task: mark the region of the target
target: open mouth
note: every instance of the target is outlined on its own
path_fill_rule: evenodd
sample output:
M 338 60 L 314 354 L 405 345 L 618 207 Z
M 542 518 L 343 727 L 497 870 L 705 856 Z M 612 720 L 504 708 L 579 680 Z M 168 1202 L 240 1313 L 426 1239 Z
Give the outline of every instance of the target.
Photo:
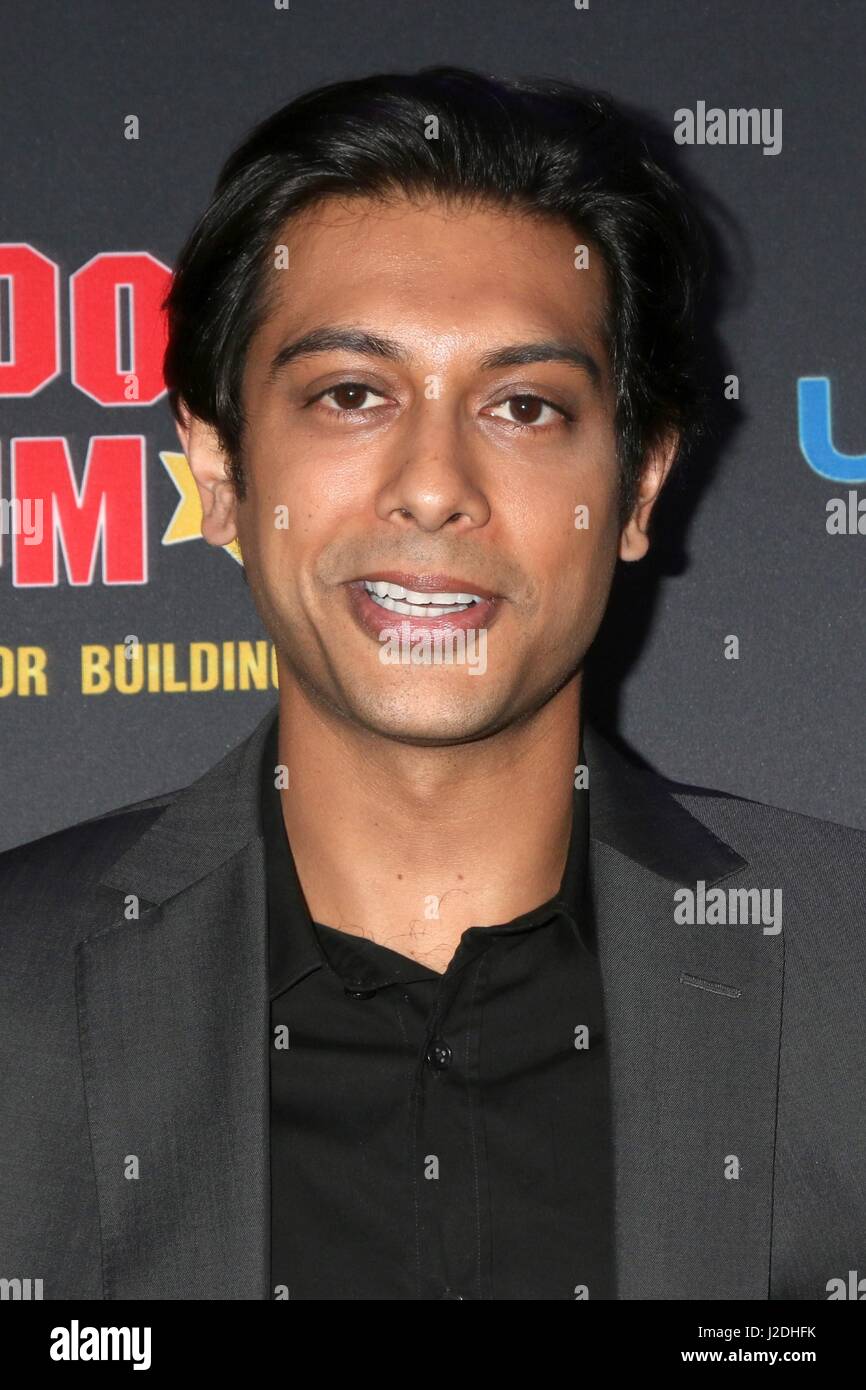
M 463 592 L 442 592 L 430 593 L 412 590 L 391 582 L 363 580 L 363 586 L 372 601 L 388 611 L 399 615 L 430 618 L 465 612 L 483 601 L 481 596 Z
M 393 573 L 346 581 L 346 588 L 350 609 L 356 620 L 368 634 L 381 643 L 383 634 L 408 626 L 409 631 L 463 630 L 486 629 L 498 618 L 502 602 L 499 596 L 484 588 L 474 591 L 462 577 L 451 575 L 415 575 Z

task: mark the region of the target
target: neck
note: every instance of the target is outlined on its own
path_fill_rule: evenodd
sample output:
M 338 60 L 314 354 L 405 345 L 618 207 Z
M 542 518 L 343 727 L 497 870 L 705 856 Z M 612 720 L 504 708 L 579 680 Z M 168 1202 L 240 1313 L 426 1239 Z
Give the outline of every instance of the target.
M 281 792 L 283 815 L 301 885 L 313 920 L 370 939 L 444 971 L 466 927 L 504 923 L 546 901 L 558 891 L 567 858 L 572 816 L 574 773 L 580 746 L 580 675 L 570 682 L 535 714 L 497 735 L 466 744 L 439 748 L 414 747 L 368 733 L 320 706 L 281 667 L 279 711 L 279 762 L 288 766 L 290 788 Z

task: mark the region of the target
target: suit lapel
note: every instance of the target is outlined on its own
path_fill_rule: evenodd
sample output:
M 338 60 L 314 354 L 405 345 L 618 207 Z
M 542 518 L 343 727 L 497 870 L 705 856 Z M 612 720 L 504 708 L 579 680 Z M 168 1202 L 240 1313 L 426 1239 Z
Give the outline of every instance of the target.
M 617 1297 L 649 1299 L 764 1299 L 768 1298 L 776 1096 L 781 1022 L 782 936 L 764 935 L 760 925 L 676 925 L 673 892 L 697 883 L 755 886 L 747 861 L 686 812 L 657 778 L 638 772 L 590 729 L 585 730 L 585 749 L 590 772 L 591 832 L 588 883 L 590 913 L 602 970 L 612 1086 L 615 1165 Z
M 269 1298 L 269 1177 L 267 929 L 264 856 L 258 820 L 259 766 L 263 742 L 276 711 L 271 711 L 252 736 L 179 796 L 102 879 L 101 924 L 78 949 L 77 982 L 83 1065 L 96 1171 L 104 1256 L 104 1289 L 106 1298 L 258 1299 Z M 138 899 L 140 917 L 128 921 L 123 913 L 131 894 Z

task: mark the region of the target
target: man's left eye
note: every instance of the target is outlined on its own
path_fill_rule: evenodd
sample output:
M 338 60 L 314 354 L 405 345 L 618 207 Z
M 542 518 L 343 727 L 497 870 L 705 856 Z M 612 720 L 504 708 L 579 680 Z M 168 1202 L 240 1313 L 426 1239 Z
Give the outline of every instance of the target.
M 554 416 L 563 416 L 564 412 L 542 398 L 531 394 L 519 394 L 509 398 L 493 409 L 490 413 L 495 415 L 497 411 L 512 411 L 510 423 L 526 425 L 542 425 L 551 423 Z M 508 415 L 501 415 L 496 417 L 509 419 Z M 545 411 L 549 412 L 548 417 L 542 418 Z
M 324 408 L 341 412 L 361 411 L 373 408 L 365 398 L 372 397 L 380 401 L 386 399 L 364 383 L 351 381 L 338 384 L 321 393 L 317 400 L 331 400 L 333 404 Z

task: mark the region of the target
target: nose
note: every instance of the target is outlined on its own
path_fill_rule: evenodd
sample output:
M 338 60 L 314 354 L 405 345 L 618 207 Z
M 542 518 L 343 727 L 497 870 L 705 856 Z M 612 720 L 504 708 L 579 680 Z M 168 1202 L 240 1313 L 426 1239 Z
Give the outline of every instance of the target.
M 394 445 L 394 461 L 378 494 L 376 505 L 377 514 L 384 520 L 434 533 L 446 526 L 455 531 L 467 531 L 486 524 L 490 517 L 490 506 L 456 412 L 449 411 L 444 400 L 424 400 L 417 419 L 408 423 L 408 429 Z

